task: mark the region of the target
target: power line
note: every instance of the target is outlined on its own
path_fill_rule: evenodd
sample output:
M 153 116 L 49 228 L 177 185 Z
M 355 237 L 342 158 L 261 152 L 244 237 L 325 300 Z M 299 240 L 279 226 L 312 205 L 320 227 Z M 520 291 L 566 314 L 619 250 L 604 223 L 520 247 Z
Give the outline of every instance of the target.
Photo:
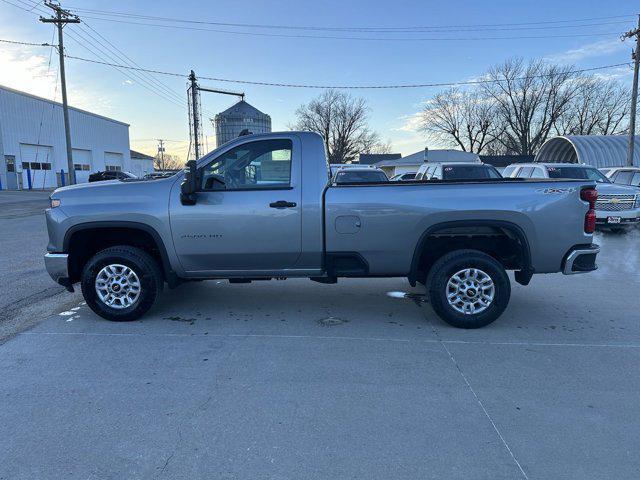
M 4 43 L 20 45 L 31 46 L 52 47 L 56 47 L 55 45 L 48 43 L 37 43 L 25 42 L 8 40 L 4 39 L 0 39 L 0 42 Z
M 126 63 L 135 67 L 141 67 L 137 63 L 96 30 L 90 25 L 84 21 L 83 26 L 89 29 L 106 42 L 112 51 L 120 58 L 124 58 Z M 148 74 L 147 78 L 159 88 L 165 91 L 181 103 L 185 102 L 183 96 L 167 85 Z M 87 33 L 91 36 L 91 33 Z
M 109 59 L 116 62 L 124 62 L 127 66 L 138 67 L 135 63 L 129 62 L 121 55 L 116 50 L 115 52 L 111 49 L 103 42 L 91 33 L 83 29 L 82 31 L 75 30 L 75 33 L 90 43 L 92 47 L 98 50 L 101 55 L 96 56 L 105 56 Z M 177 104 L 184 108 L 184 104 L 182 96 L 157 80 L 150 75 L 145 75 L 132 69 L 132 76 L 139 82 L 143 83 L 153 90 L 158 92 L 164 97 L 171 98 Z
M 129 79 L 131 75 L 135 79 L 136 79 L 139 85 L 152 93 L 169 102 L 181 108 L 186 106 L 165 93 L 159 91 L 155 88 L 147 83 L 144 79 L 137 77 L 135 73 L 128 75 L 124 70 L 136 71 L 137 69 L 133 67 L 114 63 L 103 62 L 99 60 L 86 59 L 89 61 L 95 63 L 103 63 L 112 67 L 119 71 L 124 76 Z M 70 31 L 66 33 L 72 41 L 97 57 L 101 55 L 95 51 L 90 47 L 86 45 L 87 40 Z M 69 59 L 72 56 L 68 56 Z
M 131 12 L 127 12 L 80 8 L 73 8 L 78 11 L 106 16 L 144 19 L 178 23 L 199 24 L 234 27 L 297 30 L 328 31 L 353 31 L 398 32 L 432 30 L 437 29 L 449 31 L 453 28 L 476 29 L 482 29 L 496 27 L 509 27 L 526 29 L 530 28 L 559 28 L 593 26 L 605 24 L 626 23 L 625 19 L 621 20 L 594 24 L 562 25 L 561 24 L 580 22 L 592 22 L 596 20 L 608 20 L 634 17 L 631 14 L 575 19 L 530 22 L 485 24 L 431 25 L 390 27 L 380 26 L 359 26 L 337 27 L 298 25 L 266 24 L 219 22 L 208 20 L 198 20 L 137 14 Z M 558 25 L 557 27 L 553 27 L 549 25 Z
M 182 109 L 186 108 L 181 95 L 162 84 L 150 76 L 146 76 L 130 67 L 131 75 L 127 75 L 122 69 L 115 66 L 120 60 L 126 62 L 118 52 L 114 52 L 103 42 L 85 29 L 81 30 L 67 31 L 68 37 L 75 43 L 99 59 L 105 59 L 114 62 L 114 68 L 127 78 L 132 77 L 136 80 L 139 85 L 165 100 L 170 102 Z M 43 9 L 36 3 L 31 0 L 15 0 L 24 5 L 20 6 L 12 3 L 11 4 L 21 9 L 32 13 L 31 10 L 27 10 L 24 6 L 31 7 L 37 11 L 44 13 Z M 86 35 L 92 38 L 85 38 Z M 93 30 L 99 35 L 97 31 Z
M 224 30 L 191 26 L 162 24 L 149 22 L 141 22 L 84 15 L 84 18 L 89 18 L 94 20 L 162 28 L 219 33 L 235 35 L 267 37 L 290 38 L 298 38 L 342 40 L 379 41 L 397 41 L 401 42 L 424 41 L 473 41 L 496 40 L 516 40 L 562 38 L 587 37 L 617 35 L 619 32 L 595 32 L 572 34 L 548 35 L 493 36 L 489 37 L 470 37 L 466 36 L 450 37 L 371 37 L 353 36 L 289 34 Z
M 324 89 L 391 89 L 457 86 L 493 83 L 498 83 L 504 80 L 496 79 L 474 80 L 454 82 L 422 83 L 410 84 L 374 85 L 328 85 L 298 84 L 270 82 L 230 79 L 203 76 L 199 75 L 200 79 L 222 82 L 265 86 L 295 88 Z M 128 69 L 134 69 L 156 74 L 177 77 L 186 77 L 186 75 L 180 73 L 149 69 L 142 69 L 79 57 L 67 55 L 67 58 L 76 60 Z M 563 75 L 581 73 L 631 65 L 630 62 L 621 63 L 581 69 L 573 70 L 569 72 L 564 72 Z M 555 74 L 545 74 L 527 77 L 521 77 L 516 80 L 522 80 L 534 78 L 542 78 L 552 76 Z

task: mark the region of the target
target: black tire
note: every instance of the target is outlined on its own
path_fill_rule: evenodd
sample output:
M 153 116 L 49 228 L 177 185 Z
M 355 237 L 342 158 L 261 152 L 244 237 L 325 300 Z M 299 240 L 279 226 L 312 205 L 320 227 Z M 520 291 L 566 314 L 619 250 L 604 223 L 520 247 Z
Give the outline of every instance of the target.
M 433 309 L 442 320 L 457 328 L 472 329 L 483 327 L 495 321 L 505 310 L 509 302 L 511 290 L 508 276 L 502 265 L 492 257 L 477 250 L 466 249 L 451 252 L 438 259 L 431 268 L 426 283 L 426 292 Z M 455 309 L 447 300 L 448 282 L 456 273 L 468 268 L 479 269 L 489 277 L 493 283 L 494 290 L 493 301 L 479 313 L 463 313 Z
M 81 277 L 81 290 L 87 305 L 98 315 L 110 321 L 132 321 L 138 319 L 151 308 L 163 287 L 163 276 L 157 261 L 150 255 L 141 249 L 129 246 L 115 246 L 103 250 L 95 254 L 85 265 Z M 119 264 L 130 268 L 138 276 L 140 285 L 140 293 L 136 301 L 130 306 L 123 308 L 112 308 L 99 298 L 95 285 L 96 277 L 104 267 L 112 264 Z

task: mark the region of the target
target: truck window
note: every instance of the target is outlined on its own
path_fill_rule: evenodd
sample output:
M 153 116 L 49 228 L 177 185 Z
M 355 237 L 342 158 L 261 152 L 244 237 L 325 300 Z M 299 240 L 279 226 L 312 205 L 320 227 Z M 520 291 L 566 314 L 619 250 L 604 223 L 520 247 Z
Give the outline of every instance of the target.
M 630 185 L 635 186 L 640 186 L 640 172 L 636 172 L 630 184 Z
M 598 170 L 594 168 L 584 167 L 562 167 L 548 166 L 547 169 L 549 174 L 549 178 L 558 179 L 573 179 L 584 180 L 582 179 L 594 180 L 599 183 L 610 183 L 606 176 L 604 175 Z
M 518 173 L 517 177 L 520 178 L 529 178 L 532 172 L 534 167 L 523 167 Z
M 275 139 L 251 142 L 240 145 L 224 153 L 212 161 L 202 169 L 202 190 L 214 190 L 219 184 L 216 179 L 224 181 L 225 190 L 262 189 L 267 189 L 289 187 L 291 178 L 291 166 L 292 142 L 288 139 Z
M 503 170 L 502 175 L 505 178 L 511 177 L 512 173 L 518 168 L 517 165 L 511 165 L 509 166 L 508 166 Z
M 543 169 L 540 167 L 535 167 L 533 170 L 532 175 L 531 173 L 530 178 L 545 178 L 545 175 Z
M 386 174 L 382 171 L 370 169 L 372 170 L 342 170 L 337 172 L 335 180 L 337 184 L 344 183 L 358 183 L 381 182 L 387 182 L 388 180 Z
M 494 167 L 486 165 L 458 165 L 454 166 L 445 166 L 443 170 L 443 180 L 464 180 L 483 179 L 500 178 L 500 174 L 496 171 Z
M 634 174 L 634 172 L 629 170 L 624 170 L 618 172 L 614 180 L 616 184 L 630 185 Z

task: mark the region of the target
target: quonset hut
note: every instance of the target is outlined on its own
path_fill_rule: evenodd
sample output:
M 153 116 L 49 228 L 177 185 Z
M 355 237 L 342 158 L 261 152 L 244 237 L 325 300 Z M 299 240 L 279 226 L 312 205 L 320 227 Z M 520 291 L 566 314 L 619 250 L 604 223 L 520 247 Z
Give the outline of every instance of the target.
M 257 109 L 243 100 L 241 100 L 226 110 L 216 115 L 213 120 L 216 136 L 216 144 L 218 147 L 227 142 L 236 138 L 243 132 L 255 134 L 271 132 L 271 117 Z
M 623 166 L 627 166 L 627 158 L 628 136 L 624 135 L 576 135 L 574 136 L 562 136 L 551 138 L 544 143 L 535 157 L 535 162 L 554 163 L 582 163 L 594 166 L 598 168 Z M 640 166 L 640 136 L 635 135 L 634 140 L 634 151 L 633 166 Z

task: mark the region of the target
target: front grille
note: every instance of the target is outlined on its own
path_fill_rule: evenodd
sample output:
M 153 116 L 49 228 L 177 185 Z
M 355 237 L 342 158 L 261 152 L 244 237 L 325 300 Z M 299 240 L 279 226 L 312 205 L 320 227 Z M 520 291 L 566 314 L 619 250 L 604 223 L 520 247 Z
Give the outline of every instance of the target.
M 595 206 L 596 210 L 605 211 L 615 211 L 615 212 L 635 209 L 634 208 L 636 195 L 632 194 L 606 194 L 602 195 L 598 195 L 597 201 Z

